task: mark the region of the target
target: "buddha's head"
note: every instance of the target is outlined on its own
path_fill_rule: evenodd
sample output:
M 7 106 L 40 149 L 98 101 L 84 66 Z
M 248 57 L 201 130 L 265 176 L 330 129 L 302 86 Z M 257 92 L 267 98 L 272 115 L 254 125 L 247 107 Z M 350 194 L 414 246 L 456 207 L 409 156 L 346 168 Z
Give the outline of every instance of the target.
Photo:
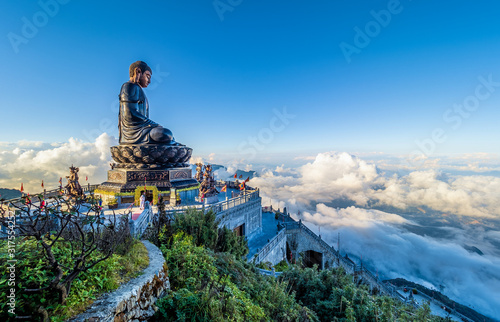
M 151 82 L 152 71 L 151 69 L 145 62 L 141 61 L 136 61 L 130 65 L 129 69 L 130 81 L 137 84 L 143 88 L 146 88 Z

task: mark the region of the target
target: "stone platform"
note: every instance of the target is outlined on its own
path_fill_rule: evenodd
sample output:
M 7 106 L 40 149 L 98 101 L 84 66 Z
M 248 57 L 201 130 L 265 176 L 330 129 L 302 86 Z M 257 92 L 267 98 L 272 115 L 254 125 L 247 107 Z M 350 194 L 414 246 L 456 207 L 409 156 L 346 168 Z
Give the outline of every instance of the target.
M 115 193 L 134 192 L 137 187 L 148 186 L 154 186 L 160 190 L 168 190 L 172 188 L 180 189 L 198 186 L 198 181 L 192 178 L 192 173 L 191 168 L 182 168 L 172 168 L 160 170 L 146 169 L 114 169 L 108 171 L 108 180 L 100 185 L 98 189 Z

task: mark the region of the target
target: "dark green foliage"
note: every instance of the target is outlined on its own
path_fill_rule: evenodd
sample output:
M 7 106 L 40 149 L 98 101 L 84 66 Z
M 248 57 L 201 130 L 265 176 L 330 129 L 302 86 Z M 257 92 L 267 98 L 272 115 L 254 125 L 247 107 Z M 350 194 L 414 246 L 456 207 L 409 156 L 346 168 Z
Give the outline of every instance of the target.
M 225 253 L 220 253 L 216 255 L 216 260 L 215 264 L 220 274 L 226 275 L 230 277 L 232 282 L 236 284 L 240 289 L 249 295 L 252 300 L 262 308 L 266 314 L 266 318 L 273 321 L 316 320 L 315 314 L 310 310 L 301 306 L 295 301 L 294 294 L 290 292 L 290 288 L 286 282 L 281 282 L 272 277 L 262 275 L 256 271 L 253 265 L 237 259 L 232 255 Z
M 172 291 L 157 302 L 158 312 L 156 316 L 157 320 L 175 321 L 179 320 L 212 321 L 218 319 L 226 320 L 231 319 L 239 321 L 260 321 L 264 316 L 263 310 L 252 302 L 246 294 L 237 288 L 226 275 L 219 275 L 214 263 L 215 259 L 212 252 L 201 246 L 194 246 L 193 237 L 180 233 L 173 236 L 170 248 L 162 247 L 169 269 L 169 273 Z
M 172 236 L 180 232 L 183 232 L 193 237 L 193 243 L 197 246 L 204 246 L 216 252 L 227 252 L 233 254 L 238 257 L 242 257 L 248 254 L 248 249 L 247 242 L 244 237 L 240 236 L 225 227 L 219 229 L 215 213 L 212 211 L 203 212 L 192 208 L 183 213 L 175 214 L 175 219 L 171 225 L 166 224 L 162 227 L 158 236 L 157 240 L 153 240 L 158 246 L 171 243 Z
M 251 265 L 238 259 L 229 253 L 216 253 L 204 247 L 194 245 L 192 238 L 182 233 L 174 235 L 169 248 L 162 246 L 169 270 L 171 290 L 166 296 L 157 302 L 159 309 L 155 319 L 163 321 L 185 320 L 206 321 L 221 320 L 254 321 L 270 320 L 277 321 L 307 321 L 314 317 L 313 313 L 297 304 L 292 297 L 286 292 L 286 283 L 279 283 L 274 279 L 261 276 L 253 269 Z
M 218 234 L 218 224 L 216 221 L 216 214 L 212 211 L 208 211 L 204 213 L 193 208 L 188 210 L 184 213 L 178 214 L 175 216 L 175 220 L 172 225 L 173 234 L 182 231 L 193 237 L 193 243 L 198 246 L 203 245 L 211 249 L 215 249 L 217 244 Z
M 285 273 L 279 278 L 264 276 L 258 273 L 254 265 L 247 263 L 243 257 L 248 251 L 246 241 L 227 228 L 218 228 L 215 214 L 210 211 L 205 213 L 192 209 L 184 213 L 176 215 L 173 223 L 162 227 L 157 239 L 165 256 L 169 270 L 171 289 L 166 296 L 157 302 L 158 311 L 154 318 L 159 321 L 206 321 L 221 320 L 252 321 L 437 321 L 441 318 L 431 317 L 428 305 L 416 310 L 389 297 L 372 295 L 366 286 L 357 287 L 353 281 L 353 276 L 347 275 L 342 268 L 319 271 L 316 266 L 312 268 L 302 268 L 297 265 L 289 267 L 285 260 L 274 268 Z
M 276 272 L 281 272 L 286 270 L 290 267 L 289 266 L 286 260 L 282 260 L 282 261 L 278 263 L 278 264 L 274 266 Z
M 310 268 L 304 268 L 294 265 L 292 269 L 288 269 L 280 277 L 281 283 L 288 283 L 295 294 L 297 302 L 313 310 L 321 321 L 392 321 L 396 320 L 417 321 L 440 321 L 440 318 L 431 316 L 428 306 L 424 306 L 418 310 L 403 304 L 396 300 L 385 296 L 375 296 L 370 294 L 366 286 L 357 287 L 352 281 L 353 277 L 345 274 L 342 268 L 318 271 L 316 267 Z

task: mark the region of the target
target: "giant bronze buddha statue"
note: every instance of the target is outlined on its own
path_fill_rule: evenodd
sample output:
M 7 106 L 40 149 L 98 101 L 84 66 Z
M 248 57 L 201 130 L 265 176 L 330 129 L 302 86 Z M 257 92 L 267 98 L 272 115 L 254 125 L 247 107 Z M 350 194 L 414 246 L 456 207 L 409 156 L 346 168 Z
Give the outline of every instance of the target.
M 185 167 L 191 155 L 192 150 L 179 143 L 175 142 L 171 131 L 164 127 L 149 119 L 149 106 L 148 101 L 143 89 L 147 87 L 151 82 L 152 70 L 144 61 L 137 61 L 130 65 L 129 72 L 130 80 L 122 85 L 119 97 L 120 102 L 119 121 L 118 125 L 119 129 L 119 146 L 111 147 L 113 159 L 118 162 L 118 167 L 131 168 Z
M 149 106 L 147 98 L 142 88 L 146 88 L 150 84 L 152 73 L 151 69 L 144 61 L 138 61 L 130 65 L 129 72 L 130 80 L 122 85 L 119 97 L 120 102 L 119 125 L 120 135 L 119 144 L 169 144 L 174 145 L 172 132 L 149 119 Z

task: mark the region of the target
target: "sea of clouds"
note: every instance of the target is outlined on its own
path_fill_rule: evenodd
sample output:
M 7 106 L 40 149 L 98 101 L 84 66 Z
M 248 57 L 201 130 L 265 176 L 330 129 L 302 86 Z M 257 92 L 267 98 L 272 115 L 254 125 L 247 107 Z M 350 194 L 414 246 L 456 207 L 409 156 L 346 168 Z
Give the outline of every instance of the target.
M 364 264 L 385 279 L 401 277 L 441 291 L 453 299 L 493 318 L 500 319 L 500 183 L 498 158 L 490 155 L 464 155 L 450 159 L 428 159 L 421 162 L 418 167 L 409 167 L 407 162 L 401 162 L 401 158 L 375 155 L 354 156 L 344 152 L 328 152 L 302 158 L 300 165 L 260 166 L 246 164 L 244 159 L 235 161 L 230 157 L 218 158 L 215 154 L 205 158 L 193 157 L 192 162 L 207 161 L 227 166 L 215 172 L 219 179 L 231 178 L 237 170 L 257 170 L 259 175 L 251 179 L 250 185 L 260 188 L 263 204 L 281 208 L 286 206 L 295 218 L 303 220 L 313 231 L 320 232 L 323 239 L 336 247 L 339 234 L 341 251 L 358 261 L 362 258 Z M 80 168 L 81 183 L 85 184 L 84 178 L 88 177 L 91 184 L 105 181 L 111 160 L 109 147 L 118 143 L 114 137 L 103 134 L 91 143 L 69 138 L 68 142 L 53 144 L 34 142 L 0 143 L 0 187 L 19 189 L 22 181 L 26 192 L 39 192 L 42 179 L 47 189 L 57 188 L 59 178 L 69 174 L 68 166 L 74 165 Z M 477 247 L 483 255 L 465 249 L 471 246 Z
M 340 249 L 365 264 L 382 277 L 387 279 L 401 277 L 441 291 L 453 299 L 496 319 L 500 317 L 500 178 L 479 173 L 471 175 L 450 175 L 431 167 L 418 169 L 401 174 L 397 172 L 387 173 L 372 163 L 346 153 L 329 152 L 319 154 L 311 161 L 297 168 L 278 167 L 263 171 L 260 176 L 252 179 L 249 184 L 260 188 L 264 204 L 271 203 L 275 208 L 284 206 L 313 230 L 321 234 L 322 238 L 336 247 L 340 233 Z M 474 246 L 482 251 L 483 255 L 465 250 L 464 246 Z

